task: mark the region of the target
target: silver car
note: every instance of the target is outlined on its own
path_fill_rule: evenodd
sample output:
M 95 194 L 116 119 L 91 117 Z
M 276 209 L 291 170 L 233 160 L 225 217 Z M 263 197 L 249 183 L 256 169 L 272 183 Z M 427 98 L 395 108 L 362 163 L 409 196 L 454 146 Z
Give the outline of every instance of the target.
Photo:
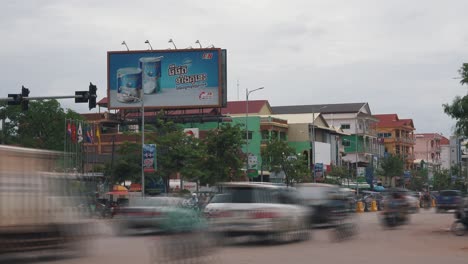
M 307 222 L 308 208 L 301 205 L 294 189 L 275 185 L 254 183 L 226 183 L 220 185 L 220 189 L 221 193 L 214 196 L 204 210 L 205 215 L 208 219 L 211 230 L 215 232 L 229 237 L 236 236 L 255 236 L 280 241 L 286 241 L 307 239 Z

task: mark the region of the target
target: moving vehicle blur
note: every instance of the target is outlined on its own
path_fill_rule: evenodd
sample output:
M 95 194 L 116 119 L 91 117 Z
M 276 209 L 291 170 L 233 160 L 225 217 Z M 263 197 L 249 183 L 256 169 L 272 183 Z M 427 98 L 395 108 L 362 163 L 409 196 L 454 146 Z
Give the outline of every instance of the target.
M 221 193 L 214 196 L 204 210 L 205 216 L 209 219 L 211 230 L 216 233 L 221 235 L 230 237 L 243 236 L 254 236 L 266 239 L 281 241 L 299 240 L 308 238 L 306 230 L 308 225 L 307 217 L 309 208 L 302 206 L 295 190 L 290 188 L 268 184 L 250 183 L 223 183 L 219 185 Z
M 389 189 L 386 193 L 383 210 L 380 214 L 380 218 L 381 224 L 387 227 L 391 228 L 408 223 L 409 219 L 409 205 L 408 200 L 405 196 L 407 191 L 399 189 Z
M 462 200 L 461 192 L 457 190 L 443 190 L 439 192 L 439 193 L 436 204 L 436 210 L 438 213 L 449 210 L 458 209 Z
M 465 234 L 468 229 L 468 198 L 466 198 L 461 201 L 459 206 L 456 211 L 455 216 L 456 219 L 452 225 L 451 229 L 454 234 L 458 236 L 460 236 L 465 235 Z
M 120 207 L 116 213 L 115 218 L 116 230 L 119 235 L 133 235 L 155 233 L 172 233 L 200 231 L 206 228 L 206 223 L 198 211 L 184 205 L 184 199 L 172 197 L 146 197 L 144 198 L 135 198 L 131 200 L 129 205 L 125 207 Z
M 51 172 L 57 159 L 62 155 L 58 152 L 7 146 L 0 145 L 0 257 L 13 254 L 23 254 L 29 252 L 41 252 L 52 255 L 63 254 L 66 250 L 74 255 L 83 255 L 82 241 L 87 235 L 86 227 L 89 223 L 82 216 L 78 206 L 81 202 L 81 196 L 71 187 L 79 182 L 73 174 Z
M 310 208 L 309 213 L 309 223 L 312 227 L 317 226 L 326 226 L 333 227 L 344 220 L 350 213 L 354 211 L 352 204 L 354 202 L 348 192 L 345 191 L 338 186 L 328 184 L 314 183 L 297 184 L 297 189 L 304 205 Z

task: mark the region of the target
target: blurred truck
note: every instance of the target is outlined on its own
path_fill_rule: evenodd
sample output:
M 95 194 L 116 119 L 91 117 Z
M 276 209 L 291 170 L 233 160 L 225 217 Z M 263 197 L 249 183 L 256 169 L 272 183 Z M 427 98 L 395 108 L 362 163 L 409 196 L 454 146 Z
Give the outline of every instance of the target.
M 87 221 L 82 219 L 78 210 L 79 198 L 71 192 L 71 183 L 77 178 L 63 173 L 53 173 L 58 160 L 65 154 L 58 152 L 7 146 L 0 146 L 0 257 L 12 254 L 22 255 L 31 252 L 39 252 L 46 255 L 57 256 L 57 254 L 82 254 L 81 241 L 86 237 Z

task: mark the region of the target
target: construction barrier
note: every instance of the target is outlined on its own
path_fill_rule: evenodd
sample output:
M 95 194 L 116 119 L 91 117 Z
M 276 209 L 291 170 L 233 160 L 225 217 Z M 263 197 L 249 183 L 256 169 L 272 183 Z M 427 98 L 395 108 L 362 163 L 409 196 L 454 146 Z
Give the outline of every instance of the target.
M 356 211 L 357 213 L 361 213 L 364 212 L 364 206 L 363 202 L 357 202 Z
M 378 211 L 377 204 L 377 203 L 374 199 L 371 204 L 371 212 L 374 212 Z

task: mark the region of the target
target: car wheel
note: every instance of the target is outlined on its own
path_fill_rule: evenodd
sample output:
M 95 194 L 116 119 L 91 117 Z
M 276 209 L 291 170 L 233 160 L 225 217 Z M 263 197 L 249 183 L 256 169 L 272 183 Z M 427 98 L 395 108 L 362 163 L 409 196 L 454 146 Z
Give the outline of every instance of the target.
M 465 226 L 462 222 L 458 220 L 453 223 L 451 229 L 454 234 L 458 236 L 462 236 L 465 235 L 466 231 L 466 227 Z

